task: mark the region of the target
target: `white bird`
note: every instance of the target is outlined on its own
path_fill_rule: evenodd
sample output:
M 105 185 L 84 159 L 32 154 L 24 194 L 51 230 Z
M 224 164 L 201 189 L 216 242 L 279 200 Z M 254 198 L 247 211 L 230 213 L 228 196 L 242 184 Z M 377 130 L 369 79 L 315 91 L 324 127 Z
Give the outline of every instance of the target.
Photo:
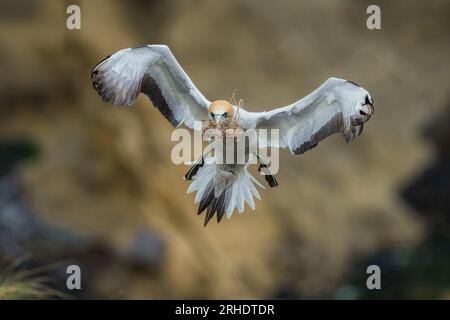
M 265 147 L 277 146 L 287 148 L 294 154 L 301 154 L 315 147 L 319 142 L 332 134 L 340 132 L 348 143 L 362 133 L 363 125 L 374 112 L 373 99 L 367 91 L 353 82 L 336 78 L 329 78 L 318 88 L 302 99 L 290 105 L 265 112 L 250 112 L 224 100 L 208 101 L 195 86 L 179 64 L 168 47 L 164 45 L 148 45 L 142 47 L 123 49 L 107 57 L 94 67 L 91 77 L 94 87 L 105 101 L 122 106 L 132 105 L 140 93 L 146 94 L 153 104 L 175 128 L 182 124 L 194 129 L 194 121 L 207 121 L 211 124 L 227 123 L 239 112 L 239 126 L 242 130 L 255 129 L 279 129 L 279 143 L 269 141 Z M 204 225 L 217 213 L 217 221 L 220 222 L 225 213 L 229 219 L 235 208 L 242 214 L 245 202 L 254 210 L 253 197 L 260 198 L 254 184 L 264 187 L 248 171 L 249 162 L 242 164 L 219 164 L 215 162 L 207 163 L 202 156 L 184 177 L 188 180 L 193 180 L 187 192 L 196 192 L 195 203 L 199 203 L 198 215 L 207 209 Z M 267 171 L 267 166 L 259 156 L 260 170 L 266 171 L 266 179 L 271 187 L 278 186 L 277 180 Z

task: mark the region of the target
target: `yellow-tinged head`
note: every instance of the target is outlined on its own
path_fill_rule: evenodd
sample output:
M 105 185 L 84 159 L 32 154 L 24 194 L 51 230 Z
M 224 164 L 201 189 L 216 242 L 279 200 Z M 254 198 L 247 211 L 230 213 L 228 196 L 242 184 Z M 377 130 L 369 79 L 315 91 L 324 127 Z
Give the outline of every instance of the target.
M 233 118 L 234 110 L 232 104 L 225 100 L 215 100 L 217 101 L 213 101 L 209 107 L 209 120 L 217 123 L 228 120 Z

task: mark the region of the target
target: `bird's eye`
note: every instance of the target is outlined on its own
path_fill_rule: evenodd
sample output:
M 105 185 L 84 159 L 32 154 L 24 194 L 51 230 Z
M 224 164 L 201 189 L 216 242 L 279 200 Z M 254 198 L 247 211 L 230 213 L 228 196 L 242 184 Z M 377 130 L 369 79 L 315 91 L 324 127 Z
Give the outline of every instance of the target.
M 227 118 L 228 116 L 227 112 L 223 113 L 222 117 Z
M 366 105 L 371 104 L 371 102 L 368 95 L 366 95 L 365 99 L 365 103 Z
M 211 112 L 210 114 L 211 118 L 214 118 L 215 116 L 215 114 Z

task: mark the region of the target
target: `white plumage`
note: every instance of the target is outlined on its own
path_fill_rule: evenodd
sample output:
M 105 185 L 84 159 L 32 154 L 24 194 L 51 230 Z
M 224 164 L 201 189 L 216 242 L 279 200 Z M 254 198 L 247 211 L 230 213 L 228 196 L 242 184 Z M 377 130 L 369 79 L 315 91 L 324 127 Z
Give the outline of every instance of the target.
M 141 47 L 121 50 L 107 57 L 94 68 L 91 76 L 94 87 L 104 100 L 116 105 L 127 106 L 132 104 L 140 93 L 146 94 L 153 103 L 172 125 L 176 127 L 184 124 L 190 128 L 194 128 L 194 121 L 225 121 L 230 118 L 232 113 L 236 113 L 238 107 L 220 100 L 212 103 L 201 94 L 178 63 L 168 47 L 164 45 L 150 45 Z M 374 112 L 373 99 L 367 91 L 353 82 L 336 78 L 330 78 L 310 94 L 293 104 L 266 112 L 249 112 L 239 107 L 239 125 L 241 129 L 279 129 L 279 140 L 259 141 L 259 147 L 280 147 L 287 148 L 294 154 L 301 154 L 316 146 L 319 142 L 334 133 L 341 133 L 348 143 L 362 133 L 363 125 Z M 215 162 L 209 163 L 202 158 L 186 175 L 187 180 L 193 180 L 187 192 L 196 192 L 195 203 L 199 203 L 198 214 L 207 209 L 205 224 L 217 213 L 217 221 L 221 220 L 224 214 L 230 218 L 235 208 L 242 214 L 246 202 L 253 210 L 255 206 L 253 197 L 261 199 L 254 184 L 263 187 L 248 171 L 248 162 L 244 164 L 219 164 Z M 271 187 L 279 185 L 270 173 L 265 177 Z M 260 168 L 267 170 L 262 162 Z

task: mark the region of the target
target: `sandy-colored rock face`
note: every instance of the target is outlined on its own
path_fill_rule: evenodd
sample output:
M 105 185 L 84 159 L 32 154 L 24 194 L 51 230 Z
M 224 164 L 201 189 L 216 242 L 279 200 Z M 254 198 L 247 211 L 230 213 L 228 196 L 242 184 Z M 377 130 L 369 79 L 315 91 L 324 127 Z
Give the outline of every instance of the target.
M 383 9 L 382 31 L 369 31 L 365 26 L 365 6 L 359 1 L 272 2 L 228 1 L 186 2 L 170 1 L 152 5 L 139 1 L 82 1 L 82 30 L 66 30 L 63 3 L 47 0 L 34 3 L 9 13 L 0 9 L 0 70 L 0 138 L 5 139 L 20 136 L 34 141 L 40 148 L 40 158 L 19 168 L 26 196 L 33 208 L 48 219 L 106 240 L 116 247 L 123 247 L 137 228 L 149 228 L 164 241 L 167 253 L 161 269 L 151 275 L 129 274 L 99 264 L 103 276 L 92 283 L 103 296 L 117 294 L 137 298 L 256 298 L 275 297 L 284 292 L 297 296 L 321 296 L 341 285 L 350 272 L 365 272 L 365 268 L 352 263 L 383 248 L 414 245 L 422 236 L 422 226 L 398 196 L 398 188 L 431 159 L 430 148 L 420 139 L 419 130 L 441 107 L 448 94 L 449 73 L 448 10 L 448 1 L 436 2 L 435 15 L 423 15 L 426 4 L 415 0 L 406 11 L 401 3 L 390 3 Z M 186 71 L 208 99 L 228 98 L 236 88 L 250 110 L 263 110 L 288 104 L 305 95 L 332 75 L 354 80 L 369 90 L 375 99 L 377 112 L 354 143 L 348 145 L 338 136 L 328 139 L 306 154 L 296 158 L 283 150 L 277 189 L 261 191 L 262 200 L 256 203 L 256 211 L 234 216 L 231 220 L 203 228 L 191 195 L 186 194 L 187 183 L 181 179 L 187 168 L 171 164 L 170 157 L 172 128 L 143 96 L 132 109 L 117 109 L 103 103 L 92 87 L 89 77 L 90 69 L 106 55 L 119 49 L 146 43 L 167 43 Z

